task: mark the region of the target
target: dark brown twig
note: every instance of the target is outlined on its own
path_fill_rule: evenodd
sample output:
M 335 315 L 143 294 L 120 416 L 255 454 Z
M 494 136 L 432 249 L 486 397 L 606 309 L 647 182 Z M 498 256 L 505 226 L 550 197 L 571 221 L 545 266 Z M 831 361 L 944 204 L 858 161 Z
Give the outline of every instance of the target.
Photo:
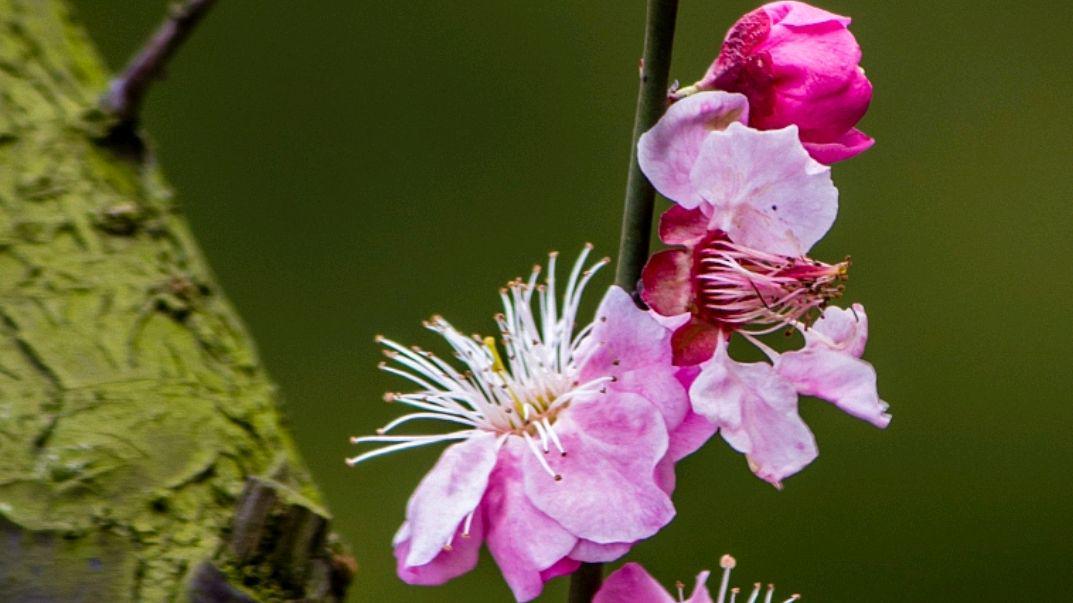
M 117 118 L 120 124 L 129 124 L 136 121 L 143 99 L 151 83 L 162 75 L 167 63 L 217 0 L 187 0 L 172 7 L 169 15 L 141 50 L 130 62 L 121 74 L 112 80 L 101 101 L 102 109 Z

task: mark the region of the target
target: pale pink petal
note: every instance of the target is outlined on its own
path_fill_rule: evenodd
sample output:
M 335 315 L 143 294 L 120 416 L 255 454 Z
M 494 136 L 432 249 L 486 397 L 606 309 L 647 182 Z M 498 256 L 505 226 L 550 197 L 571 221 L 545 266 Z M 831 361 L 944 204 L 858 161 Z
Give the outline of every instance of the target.
M 853 157 L 871 148 L 876 141 L 856 128 L 850 130 L 838 139 L 832 142 L 819 143 L 815 142 L 805 142 L 805 147 L 813 158 L 822 163 L 828 165 Z
M 649 311 L 650 315 L 658 323 L 666 329 L 672 332 L 676 330 L 680 327 L 688 323 L 692 319 L 692 315 L 689 311 L 680 314 L 665 316 L 653 311 Z
M 687 312 L 693 299 L 693 288 L 691 279 L 692 261 L 692 253 L 682 249 L 668 249 L 653 254 L 643 268 L 641 280 L 641 297 L 652 310 L 664 316 L 671 316 Z
M 675 430 L 686 417 L 690 408 L 687 391 L 675 376 L 669 352 L 665 363 L 639 370 L 629 371 L 615 371 L 611 373 L 617 380 L 608 386 L 609 390 L 636 394 L 645 399 L 655 406 L 660 413 L 668 430 Z
M 404 521 L 393 537 L 392 542 L 392 546 L 397 546 L 402 542 L 410 539 L 412 531 L 409 522 Z
M 668 245 L 683 245 L 692 246 L 708 235 L 707 225 L 710 217 L 705 215 L 701 208 L 687 209 L 677 204 L 672 204 L 670 208 L 661 215 L 659 222 L 659 235 L 661 240 Z
M 597 310 L 593 328 L 585 348 L 579 351 L 580 377 L 582 382 L 621 370 L 632 370 L 661 362 L 669 353 L 668 342 L 669 336 L 665 328 L 653 320 L 649 313 L 637 307 L 631 296 L 618 286 L 612 286 L 607 291 Z
M 601 377 L 611 377 L 616 380 L 606 386 L 611 390 L 638 394 L 655 406 L 663 417 L 668 429 L 672 429 L 682 420 L 689 406 L 686 392 L 676 378 L 671 363 L 670 332 L 653 318 L 650 313 L 637 307 L 630 295 L 616 285 L 607 292 L 596 313 L 596 319 L 589 340 L 590 347 L 581 353 L 580 381 L 584 382 Z
M 776 365 L 779 374 L 793 384 L 799 393 L 826 399 L 850 415 L 869 422 L 883 429 L 891 422 L 891 415 L 886 412 L 888 405 L 878 397 L 876 373 L 872 365 L 848 353 L 830 348 L 821 344 L 808 346 L 801 350 L 785 353 L 780 356 Z
M 808 329 L 804 331 L 807 344 L 816 345 L 827 343 L 835 348 L 855 357 L 862 357 L 868 337 L 868 319 L 865 310 L 861 304 L 855 302 L 849 310 L 833 306 L 826 308 L 821 317 Z
M 523 457 L 526 493 L 533 504 L 576 536 L 599 543 L 633 542 L 651 536 L 670 521 L 675 513 L 670 500 L 654 479 L 654 469 L 669 447 L 667 430 L 658 410 L 648 401 L 634 394 L 610 391 L 605 395 L 572 405 L 554 425 L 567 455 L 550 454 L 545 457 L 549 465 L 562 478 L 557 480 L 548 475 L 533 454 Z
M 838 194 L 831 180 L 830 169 L 812 159 L 801 144 L 795 127 L 769 131 L 759 131 L 734 123 L 724 130 L 708 136 L 693 168 L 692 181 L 706 203 L 712 206 L 711 228 L 722 229 L 737 243 L 771 253 L 792 256 L 802 255 L 828 231 L 837 214 Z
M 610 562 L 624 555 L 630 550 L 632 543 L 616 543 L 602 544 L 596 543 L 586 540 L 580 540 L 574 550 L 570 553 L 570 557 L 581 562 L 594 563 Z
M 638 163 L 649 180 L 660 193 L 688 208 L 696 208 L 701 201 L 691 181 L 690 171 L 697 157 L 704 139 L 710 132 L 725 128 L 729 123 L 744 122 L 748 119 L 748 100 L 742 95 L 723 92 L 702 92 L 690 96 L 673 104 L 655 126 L 639 138 L 637 153 Z
M 690 597 L 682 603 L 714 603 L 706 584 L 711 572 L 703 571 L 696 576 L 694 589 Z
M 717 426 L 704 416 L 690 410 L 683 420 L 670 434 L 670 443 L 667 456 L 676 462 L 694 453 L 716 433 Z
M 784 478 L 797 472 L 811 462 L 818 454 L 813 436 L 797 412 L 797 393 L 792 385 L 777 374 L 774 368 L 766 363 L 739 363 L 729 358 L 725 345 L 720 345 L 710 361 L 705 365 L 689 391 L 694 409 L 719 426 L 721 435 L 735 449 L 745 454 L 753 471 L 757 476 L 778 486 Z
M 682 422 L 670 432 L 667 457 L 676 462 L 694 453 L 715 434 L 718 427 L 705 417 L 697 413 L 690 407 Z M 688 392 L 701 370 L 700 366 L 694 365 L 679 368 L 675 374 L 676 378 Z
M 875 369 L 868 363 L 859 359 L 864 351 L 868 335 L 868 317 L 862 305 L 854 304 L 849 310 L 830 306 L 811 327 L 804 331 L 806 345 L 803 349 L 782 354 L 776 364 L 777 371 L 785 378 L 791 381 L 801 394 L 815 396 L 830 401 L 849 414 L 883 428 L 889 424 L 891 417 L 886 411 L 889 405 L 878 397 Z
M 668 456 L 665 456 L 657 465 L 654 471 L 654 479 L 657 484 L 668 496 L 672 495 L 676 487 L 676 462 Z
M 410 542 L 407 538 L 397 543 L 394 552 L 397 562 L 397 575 L 406 583 L 414 585 L 440 585 L 473 569 L 477 564 L 484 531 L 482 514 L 478 512 L 472 520 L 468 534 L 463 535 L 464 526 L 459 526 L 449 549 L 442 550 L 428 563 L 418 566 L 407 566 L 405 561 L 410 552 Z
M 648 574 L 640 564 L 632 562 L 624 565 L 606 578 L 598 592 L 593 599 L 593 603 L 675 603 L 675 601 L 657 581 Z
M 670 442 L 668 452 L 656 467 L 655 474 L 655 479 L 660 486 L 668 495 L 672 494 L 676 486 L 675 466 L 678 461 L 696 451 L 716 433 L 717 427 L 706 418 L 694 412 L 690 411 L 680 424 L 670 434 Z
M 411 567 L 424 565 L 437 556 L 452 538 L 461 522 L 477 507 L 487 487 L 490 473 L 496 461 L 494 433 L 478 432 L 468 439 L 452 445 L 445 449 L 437 463 L 416 488 L 407 505 L 407 521 L 411 533 L 409 552 L 404 564 Z
M 499 460 L 491 477 L 487 495 L 482 505 L 487 519 L 487 545 L 509 586 L 518 601 L 528 601 L 540 594 L 544 581 L 541 574 L 567 556 L 577 544 L 578 539 L 531 503 L 524 490 L 523 459 L 533 455 L 519 438 L 509 437 L 505 442 L 499 454 Z M 550 478 L 540 469 L 540 477 Z

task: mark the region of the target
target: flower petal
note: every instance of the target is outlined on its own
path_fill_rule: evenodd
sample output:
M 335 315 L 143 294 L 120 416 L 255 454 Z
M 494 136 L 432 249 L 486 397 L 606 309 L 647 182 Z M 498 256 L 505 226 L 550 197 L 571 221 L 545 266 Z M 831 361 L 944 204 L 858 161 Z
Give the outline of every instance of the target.
M 576 536 L 599 543 L 628 543 L 649 537 L 669 522 L 674 515 L 674 508 L 669 498 L 655 481 L 654 468 L 667 451 L 668 439 L 666 427 L 655 407 L 648 401 L 634 394 L 609 391 L 604 396 L 574 404 L 560 415 L 555 427 L 567 453 L 563 455 L 552 454 L 544 458 L 561 479 L 557 480 L 548 475 L 533 454 L 524 457 L 526 493 L 533 504 Z
M 684 249 L 669 249 L 653 254 L 643 268 L 641 282 L 641 297 L 648 306 L 656 312 L 666 317 L 688 312 L 693 296 L 693 290 L 691 278 L 692 254 Z
M 641 310 L 626 291 L 617 286 L 612 286 L 607 291 L 597 310 L 593 328 L 584 348 L 578 352 L 580 368 L 580 380 L 584 382 L 600 376 L 607 376 L 616 372 L 634 370 L 661 362 L 669 355 L 668 336 L 666 329 L 652 318 L 646 310 Z
M 631 296 L 619 287 L 613 286 L 608 290 L 596 314 L 597 318 L 589 338 L 590 347 L 581 353 L 580 381 L 585 382 L 602 377 L 612 377 L 616 380 L 608 385 L 609 390 L 638 394 L 656 407 L 663 417 L 668 430 L 674 428 L 682 420 L 688 408 L 688 399 L 685 389 L 676 378 L 671 363 L 670 332 L 653 318 L 649 312 L 637 308 Z
M 820 345 L 814 345 L 803 349 L 782 354 L 776 364 L 779 375 L 791 382 L 800 394 L 818 397 L 829 401 L 850 415 L 869 422 L 883 429 L 891 422 L 891 415 L 886 412 L 888 404 L 879 398 L 876 385 L 877 377 L 872 365 L 848 353 Z
M 762 8 L 772 20 L 772 26 L 783 26 L 791 28 L 803 28 L 820 25 L 836 24 L 847 28 L 850 24 L 852 19 L 798 1 L 788 0 L 765 4 Z
M 582 539 L 570 554 L 570 557 L 581 562 L 594 563 L 610 562 L 624 555 L 630 550 L 632 543 L 615 543 L 601 544 Z
M 674 600 L 654 578 L 638 563 L 631 562 L 624 565 L 606 578 L 598 592 L 593 599 L 593 603 L 674 603 Z
M 859 357 L 863 355 L 868 336 L 868 317 L 862 305 L 855 302 L 849 310 L 833 306 L 827 307 L 821 317 L 808 329 L 804 331 L 807 345 L 817 345 L 822 343 L 816 334 L 821 335 L 833 344 L 836 349 L 843 351 L 855 357 Z
M 696 576 L 694 589 L 689 599 L 682 603 L 713 603 L 713 600 L 708 589 L 706 584 L 707 580 L 710 575 L 710 571 L 702 571 Z
M 722 336 L 719 330 L 706 321 L 690 316 L 690 320 L 677 328 L 672 335 L 671 342 L 673 357 L 672 361 L 675 366 L 681 367 L 699 364 L 708 360 L 711 356 Z
M 473 517 L 468 535 L 462 535 L 464 526 L 460 525 L 455 534 L 449 550 L 442 549 L 430 562 L 419 566 L 408 566 L 405 562 L 411 550 L 409 538 L 404 539 L 396 544 L 394 554 L 397 561 L 397 575 L 406 583 L 414 585 L 440 585 L 473 569 L 477 564 L 484 531 L 482 515 L 479 511 Z
M 725 131 L 715 132 L 707 137 L 691 173 L 692 182 L 706 203 L 712 206 L 711 228 L 722 229 L 737 243 L 771 253 L 792 256 L 802 255 L 825 234 L 837 215 L 838 193 L 831 180 L 829 168 L 811 159 L 798 139 L 797 129 L 793 126 L 778 130 L 760 131 L 732 123 Z
M 559 562 L 571 552 L 579 540 L 559 524 L 531 503 L 525 492 L 523 471 L 530 470 L 524 467 L 523 459 L 533 455 L 518 438 L 510 437 L 505 441 L 492 475 L 483 507 L 487 521 L 487 544 L 509 587 L 519 601 L 527 601 L 539 595 L 545 581 L 541 574 Z M 551 479 L 541 469 L 537 468 L 542 478 Z
M 581 563 L 580 561 L 568 557 L 565 557 L 540 573 L 541 580 L 546 582 L 557 577 L 570 574 L 577 570 Z
M 674 204 L 661 215 L 659 222 L 659 235 L 661 240 L 668 245 L 683 245 L 692 246 L 708 235 L 707 227 L 709 219 L 700 208 L 687 209 L 678 204 Z
M 797 394 L 792 385 L 784 379 L 768 363 L 738 363 L 727 356 L 725 344 L 721 344 L 689 389 L 694 410 L 716 424 L 724 438 L 732 447 L 746 455 L 751 469 L 757 476 L 779 487 L 782 479 L 797 472 L 811 462 L 818 454 L 813 436 L 797 413 Z
M 855 128 L 850 130 L 833 142 L 805 142 L 804 145 L 812 157 L 822 163 L 828 165 L 851 158 L 871 148 L 875 142 L 873 138 Z
M 655 126 L 643 135 L 638 141 L 637 158 L 642 171 L 660 193 L 687 208 L 696 208 L 701 201 L 691 181 L 690 171 L 700 151 L 704 139 L 713 131 L 719 130 L 734 122 L 744 123 L 748 117 L 748 101 L 744 95 L 722 92 L 702 92 L 687 97 L 673 104 Z
M 485 492 L 491 471 L 496 462 L 495 437 L 492 433 L 478 432 L 468 439 L 452 445 L 445 449 L 437 463 L 416 488 L 407 505 L 407 521 L 410 531 L 410 548 L 404 564 L 410 567 L 421 566 L 432 561 L 452 539 L 459 525 L 477 506 Z
M 718 427 L 704 416 L 695 412 L 690 411 L 683 420 L 670 434 L 670 443 L 667 456 L 676 462 L 694 453 L 716 433 Z
M 667 453 L 657 466 L 655 472 L 655 479 L 660 486 L 668 495 L 672 494 L 676 486 L 675 466 L 677 462 L 696 451 L 716 433 L 717 427 L 706 418 L 690 410 L 685 418 L 670 434 L 670 443 Z

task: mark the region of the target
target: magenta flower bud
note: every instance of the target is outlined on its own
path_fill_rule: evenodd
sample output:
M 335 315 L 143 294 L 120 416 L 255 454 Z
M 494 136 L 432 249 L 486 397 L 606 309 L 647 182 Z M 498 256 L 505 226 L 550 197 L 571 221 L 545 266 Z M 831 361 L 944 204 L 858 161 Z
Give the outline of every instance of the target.
M 860 66 L 861 48 L 848 28 L 851 19 L 794 0 L 768 3 L 745 15 L 729 30 L 719 55 L 702 79 L 693 86 L 692 90 L 722 90 L 744 94 L 749 100 L 749 126 L 763 130 L 779 129 L 791 125 L 798 125 L 802 142 L 813 158 L 827 165 L 850 158 L 870 148 L 875 141 L 854 127 L 867 111 L 872 95 L 872 86 Z

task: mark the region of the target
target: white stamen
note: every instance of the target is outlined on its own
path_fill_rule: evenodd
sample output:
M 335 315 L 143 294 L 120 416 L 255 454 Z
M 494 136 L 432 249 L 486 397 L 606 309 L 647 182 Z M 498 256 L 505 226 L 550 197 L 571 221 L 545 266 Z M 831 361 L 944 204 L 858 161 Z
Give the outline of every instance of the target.
M 471 528 L 474 515 L 474 512 L 470 512 L 466 517 L 464 521 L 462 535 L 463 538 L 468 538 L 470 535 Z
M 571 270 L 560 305 L 555 274 L 558 254 L 550 253 L 546 272 L 536 265 L 526 280 L 516 279 L 499 291 L 504 310 L 494 318 L 501 334 L 498 344 L 493 338 L 466 337 L 440 316 L 431 317 L 424 325 L 441 336 L 464 366 L 462 371 L 431 353 L 377 335 L 376 341 L 383 346 L 387 361 L 380 364 L 380 369 L 415 383 L 419 391 L 385 394 L 385 401 L 401 403 L 417 410 L 392 420 L 371 436 L 351 438 L 355 444 L 388 444 L 346 460 L 352 465 L 389 453 L 430 444 L 463 440 L 476 430 L 498 433 L 497 446 L 501 447 L 509 436 L 521 436 L 549 475 L 561 480 L 544 457 L 553 445 L 563 456 L 567 452 L 554 427 L 557 414 L 578 399 L 599 395 L 611 377 L 601 377 L 581 384 L 578 379 L 579 361 L 595 347 L 590 340 L 591 324 L 573 332 L 583 290 L 598 270 L 610 261 L 606 258 L 585 267 L 592 245 L 586 245 Z M 410 422 L 437 420 L 465 426 L 465 430 L 442 434 L 406 435 L 392 433 Z M 537 283 L 543 273 L 545 282 Z
M 542 455 L 532 437 L 526 432 L 522 432 L 522 436 L 532 452 L 537 459 L 544 470 L 557 481 L 562 479 L 560 475 L 558 474 L 551 468 L 543 454 Z
M 718 603 L 723 603 L 725 599 L 729 585 L 730 575 L 732 570 L 736 565 L 736 560 L 730 554 L 724 554 L 720 560 L 720 565 L 723 570 L 723 572 L 717 599 Z

